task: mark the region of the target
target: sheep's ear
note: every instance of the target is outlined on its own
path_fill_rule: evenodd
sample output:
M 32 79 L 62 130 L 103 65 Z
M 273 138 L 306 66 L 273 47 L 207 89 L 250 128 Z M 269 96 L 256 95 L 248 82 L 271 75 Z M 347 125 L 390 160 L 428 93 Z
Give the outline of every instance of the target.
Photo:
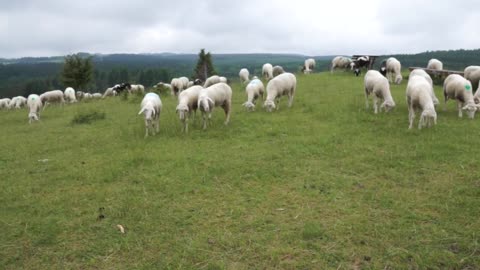
M 214 107 L 214 103 L 212 99 L 208 97 L 207 96 L 207 100 L 211 109 L 212 108 Z
M 142 114 L 145 110 L 145 108 L 142 108 L 138 114 L 138 115 Z

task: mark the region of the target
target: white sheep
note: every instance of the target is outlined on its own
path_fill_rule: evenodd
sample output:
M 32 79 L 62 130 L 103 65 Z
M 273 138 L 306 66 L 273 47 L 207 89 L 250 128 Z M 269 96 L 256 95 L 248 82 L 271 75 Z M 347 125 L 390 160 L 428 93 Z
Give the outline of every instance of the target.
M 472 83 L 472 85 L 473 89 L 477 89 L 480 85 L 479 83 L 480 79 L 480 66 L 470 66 L 464 69 L 464 77 Z
M 206 79 L 206 80 L 203 87 L 206 88 L 207 88 L 215 84 L 220 83 L 227 83 L 227 79 L 225 77 L 221 77 L 217 75 L 214 75 L 210 77 Z
M 173 78 L 170 84 L 172 88 L 172 91 L 173 95 L 178 96 L 178 94 L 184 90 L 184 82 L 178 78 Z M 188 86 L 188 81 L 187 84 Z
M 273 66 L 269 63 L 267 63 L 262 66 L 262 76 L 267 80 L 269 80 L 273 78 Z
M 264 92 L 265 92 L 264 86 L 261 80 L 260 80 L 256 77 L 254 77 L 249 83 L 246 87 L 247 101 L 242 105 L 247 108 L 248 111 L 254 111 L 256 105 L 256 101 L 260 95 L 263 101 Z
M 93 95 L 92 93 L 92 98 L 97 99 L 98 99 L 102 98 L 102 94 L 100 93 L 94 93 Z
M 473 119 L 477 110 L 478 110 L 480 105 L 474 103 L 474 98 L 472 92 L 473 90 L 471 82 L 459 75 L 455 74 L 451 74 L 445 79 L 443 89 L 444 89 L 445 107 L 446 111 L 446 104 L 448 99 L 453 99 L 457 100 L 458 114 L 459 117 L 463 117 L 462 110 L 465 110 L 469 118 Z
M 415 117 L 415 110 L 421 111 L 420 121 L 418 127 L 420 129 L 423 127 L 429 127 L 436 124 L 437 120 L 437 116 L 433 102 L 430 92 L 431 84 L 422 76 L 414 76 L 409 79 L 407 86 L 406 95 L 406 99 L 408 107 L 409 113 L 409 129 L 413 128 L 413 124 Z
M 65 103 L 64 94 L 61 90 L 51 90 L 53 91 L 48 91 L 40 95 L 40 98 L 44 106 L 43 107 L 43 111 L 47 106 L 48 104 L 55 103 L 59 103 L 62 105 Z
M 267 96 L 265 101 L 264 106 L 269 113 L 274 109 L 279 109 L 279 104 L 281 96 L 288 96 L 288 107 L 292 106 L 293 101 L 296 90 L 296 78 L 294 74 L 290 73 L 283 73 L 269 81 L 266 88 Z M 274 104 L 276 100 L 277 104 Z
M 194 86 L 194 81 L 189 81 L 187 87 L 187 89 L 193 86 Z
M 84 92 L 84 98 L 82 99 L 86 100 L 84 101 L 89 100 L 93 98 L 93 95 L 90 93 L 86 92 L 85 94 Z
M 439 70 L 443 70 L 443 63 L 437 59 L 430 59 L 427 65 L 427 69 Z
M 178 97 L 178 104 L 176 108 L 176 112 L 178 113 L 180 121 L 184 124 L 182 130 L 188 134 L 188 119 L 194 112 L 194 119 L 198 105 L 198 99 L 200 92 L 203 88 L 202 86 L 195 85 L 181 92 Z
M 276 65 L 278 66 L 274 66 L 273 69 L 273 77 L 275 77 L 283 73 L 285 73 L 285 72 L 282 66 Z
M 29 123 L 31 123 L 33 121 L 38 121 L 40 118 L 40 111 L 42 108 L 42 102 L 40 96 L 39 96 L 35 94 L 32 94 L 28 96 L 27 101 L 27 105 L 29 109 L 29 115 L 28 113 Z
M 387 59 L 386 63 L 387 79 L 388 77 L 390 83 L 400 84 L 403 78 L 401 74 L 401 63 L 396 58 L 392 57 L 391 57 Z
M 76 91 L 75 95 L 77 100 L 80 101 L 82 100 L 84 96 L 84 92 L 82 91 Z
M 151 130 L 153 135 L 159 132 L 159 120 L 162 108 L 162 103 L 160 97 L 155 93 L 150 92 L 145 95 L 141 103 L 141 109 L 138 114 L 144 114 L 145 122 L 145 128 L 146 130 L 145 135 L 145 139 L 149 134 L 149 130 Z
M 69 103 L 73 103 L 77 102 L 76 97 L 75 90 L 71 87 L 67 87 L 64 92 L 64 97 L 65 101 Z
M 333 59 L 331 65 L 331 72 L 332 74 L 334 70 L 338 68 L 347 69 L 351 66 L 352 62 L 352 59 L 347 57 L 342 56 L 338 56 L 334 58 Z
M 9 107 L 12 108 L 19 109 L 25 106 L 27 102 L 27 99 L 25 97 L 21 96 L 16 96 L 15 98 L 14 96 L 10 102 Z
M 305 60 L 304 65 L 302 69 L 302 71 L 306 74 L 308 74 L 312 72 L 316 65 L 316 63 L 314 59 L 312 58 L 310 58 Z
M 179 79 L 182 83 L 183 87 L 182 90 L 184 90 L 188 88 L 189 79 L 186 77 L 180 77 Z
M 434 88 L 432 79 L 429 74 L 422 69 L 414 69 L 409 75 L 409 79 L 415 76 L 421 76 L 425 78 L 429 83 L 431 87 L 430 86 L 430 90 L 431 96 L 435 106 L 439 104 L 439 101 L 434 92 Z
M 242 68 L 239 73 L 240 80 L 242 84 L 248 83 L 250 79 L 249 78 L 249 73 L 248 69 L 244 68 Z
M 9 109 L 10 108 L 10 104 L 11 100 L 10 98 L 2 98 L 4 99 L 0 99 L 0 109 L 5 108 L 5 109 Z
M 211 86 L 207 88 L 202 89 L 199 94 L 198 103 L 198 107 L 202 113 L 203 123 L 203 129 L 206 129 L 207 125 L 207 113 L 208 115 L 208 119 L 211 119 L 211 114 L 215 106 L 216 107 L 223 107 L 226 117 L 224 124 L 226 125 L 229 123 L 231 111 L 232 99 L 232 90 L 228 84 L 224 83 L 219 83 Z
M 388 81 L 379 71 L 373 70 L 369 70 L 365 75 L 364 79 L 364 83 L 366 103 L 367 110 L 369 106 L 369 99 L 370 94 L 373 94 L 373 99 L 374 113 L 377 114 L 378 112 L 378 101 L 383 99 L 383 103 L 380 106 L 380 113 L 383 107 L 386 113 L 387 112 L 394 108 L 396 104 L 393 99 L 390 90 L 390 86 Z
M 116 96 L 117 94 L 117 93 L 114 89 L 114 87 L 109 87 L 111 88 L 107 88 L 104 93 L 102 97 L 103 98 L 107 97 Z
M 142 95 L 145 91 L 145 89 L 143 85 L 139 84 L 131 84 L 129 88 L 127 88 L 129 93 L 131 94 L 138 93 L 142 93 Z

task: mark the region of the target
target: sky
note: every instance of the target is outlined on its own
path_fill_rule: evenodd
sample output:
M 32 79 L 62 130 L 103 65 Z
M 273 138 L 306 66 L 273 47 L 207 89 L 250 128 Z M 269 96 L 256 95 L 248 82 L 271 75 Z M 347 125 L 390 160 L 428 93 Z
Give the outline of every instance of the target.
M 480 49 L 480 7 L 477 0 L 405 0 L 399 1 L 377 0 L 279 0 L 273 1 L 235 0 L 177 0 L 173 1 L 155 0 L 124 1 L 120 0 L 1 0 L 0 5 L 0 58 L 65 55 L 78 52 L 101 53 L 197 53 L 202 47 L 213 53 L 292 53 L 315 56 L 324 55 L 380 54 L 415 53 L 426 51 L 456 49 Z

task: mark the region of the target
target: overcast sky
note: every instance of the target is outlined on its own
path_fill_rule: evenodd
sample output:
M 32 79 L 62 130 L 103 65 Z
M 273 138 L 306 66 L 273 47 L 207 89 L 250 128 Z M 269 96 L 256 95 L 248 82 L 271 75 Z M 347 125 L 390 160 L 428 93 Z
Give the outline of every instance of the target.
M 104 53 L 158 53 L 163 52 L 186 53 L 197 53 L 201 47 L 213 53 L 294 53 L 313 55 L 419 53 L 426 50 L 467 49 L 480 48 L 480 6 L 477 0 L 403 0 L 399 1 L 377 0 L 284 0 L 268 1 L 238 0 L 234 1 L 222 0 L 138 0 L 134 1 L 112 0 L 0 0 L 0 57 L 48 56 L 69 54 L 77 52 Z

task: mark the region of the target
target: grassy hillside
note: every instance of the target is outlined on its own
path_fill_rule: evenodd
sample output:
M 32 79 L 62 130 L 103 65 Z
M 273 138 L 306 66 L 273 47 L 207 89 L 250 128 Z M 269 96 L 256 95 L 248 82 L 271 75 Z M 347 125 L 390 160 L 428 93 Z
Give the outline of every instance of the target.
M 292 108 L 288 109 L 284 99 L 278 112 L 266 113 L 259 106 L 256 112 L 246 113 L 241 106 L 245 99 L 243 87 L 234 83 L 234 109 L 230 126 L 223 126 L 223 114 L 220 109 L 214 112 L 212 126 L 202 132 L 198 120 L 186 135 L 180 133 L 180 124 L 175 113 L 175 99 L 163 95 L 164 111 L 161 117 L 161 134 L 144 140 L 143 120 L 137 115 L 141 97 L 132 97 L 127 101 L 117 98 L 45 109 L 40 123 L 28 125 L 26 110 L 0 112 L 2 152 L 0 156 L 0 222 L 1 239 L 0 264 L 5 269 L 353 269 L 480 269 L 479 227 L 480 179 L 476 147 L 472 147 L 480 131 L 479 120 L 458 119 L 452 102 L 446 111 L 438 110 L 438 126 L 424 130 L 407 130 L 408 120 L 404 94 L 405 84 L 391 87 L 397 106 L 392 113 L 376 115 L 365 109 L 362 79 L 345 73 L 298 76 L 298 91 Z M 72 124 L 73 117 L 89 112 L 105 113 L 106 119 L 86 124 Z M 116 224 L 125 226 L 126 234 L 119 233 Z M 437 97 L 441 97 L 441 90 L 436 88 Z

